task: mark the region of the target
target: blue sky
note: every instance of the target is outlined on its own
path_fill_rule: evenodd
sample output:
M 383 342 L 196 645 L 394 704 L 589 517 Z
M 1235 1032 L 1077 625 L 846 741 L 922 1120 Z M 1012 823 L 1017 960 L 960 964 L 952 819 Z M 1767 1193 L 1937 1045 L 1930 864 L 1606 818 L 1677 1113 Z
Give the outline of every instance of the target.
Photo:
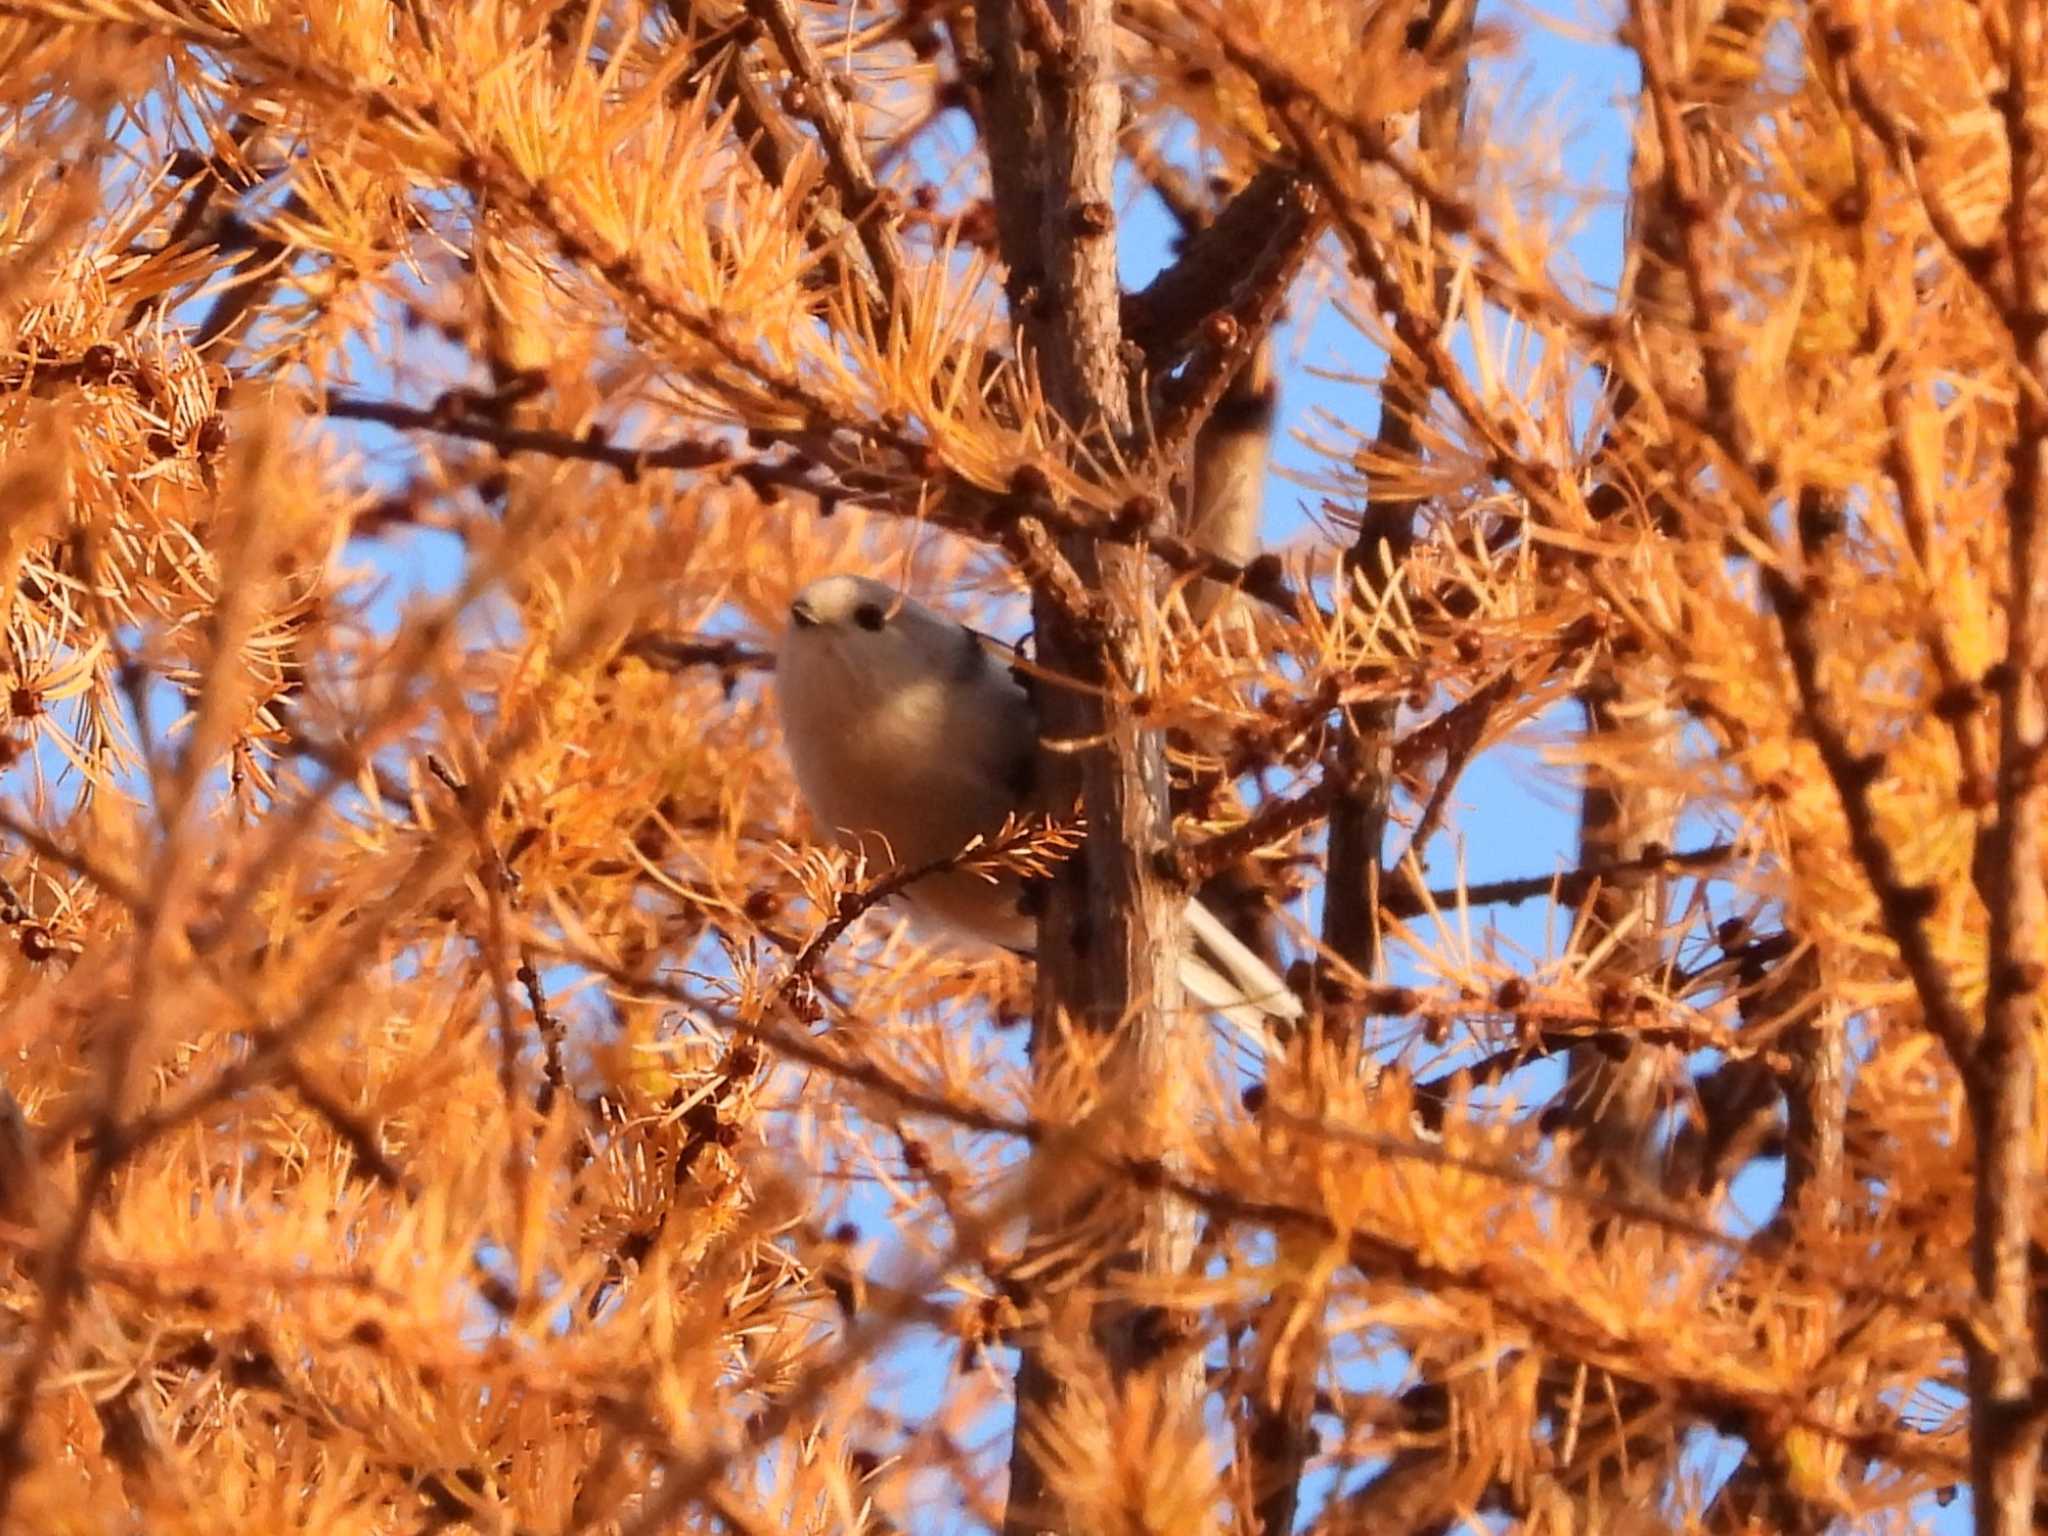
M 1630 56 L 1607 41 L 1612 20 L 1568 3 L 1541 10 L 1492 0 L 1480 17 L 1512 34 L 1513 47 L 1478 68 L 1478 95 L 1509 100 L 1499 120 L 1519 124 L 1533 113 L 1543 126 L 1535 141 L 1556 140 L 1562 184 L 1585 201 L 1585 213 L 1569 248 L 1558 255 L 1559 269 L 1578 273 L 1590 303 L 1604 305 L 1620 268 L 1623 203 L 1629 159 L 1627 128 L 1636 75 Z M 1433 870 L 1445 876 L 1458 864 L 1475 881 L 1567 868 L 1573 861 L 1572 786 L 1568 775 L 1543 763 L 1539 743 L 1529 741 L 1490 752 L 1472 767 L 1460 785 L 1458 813 L 1433 851 Z M 1369 434 L 1375 408 L 1370 390 L 1331 382 L 1325 371 L 1372 376 L 1383 362 L 1331 308 L 1291 324 L 1282 347 L 1281 421 L 1267 506 L 1269 538 L 1276 544 L 1329 537 L 1313 513 L 1319 497 L 1286 479 L 1287 472 L 1313 473 L 1319 462 L 1303 435 L 1329 436 L 1316 426 L 1325 416 Z M 455 549 L 428 534 L 352 550 L 385 573 L 393 613 L 405 593 L 441 590 L 453 576 Z M 896 1410 L 914 1419 L 944 1388 L 950 1353 L 930 1342 L 912 1340 L 892 1357 L 902 1387 Z M 1149 199 L 1139 198 L 1122 232 L 1124 270 L 1130 286 L 1141 285 L 1165 260 L 1171 226 Z M 1553 952 L 1557 936 L 1540 903 L 1482 913 L 1504 943 L 1532 956 Z M 1775 1176 L 1768 1168 L 1743 1180 L 1734 1193 L 1737 1223 L 1760 1220 L 1775 1198 Z M 1927 1529 L 1945 1533 L 1969 1528 L 1967 1494 L 1946 1508 L 1918 1510 Z M 878 1236 L 882 1210 L 856 1194 L 847 1211 L 870 1236 Z M 385 464 L 408 457 L 387 434 L 371 431 L 361 439 Z M 1695 1457 L 1704 1466 L 1728 1461 L 1730 1443 L 1702 1436 Z M 389 382 L 370 368 L 362 376 L 370 387 Z M 1572 722 L 1560 717 L 1549 727 L 1562 734 Z

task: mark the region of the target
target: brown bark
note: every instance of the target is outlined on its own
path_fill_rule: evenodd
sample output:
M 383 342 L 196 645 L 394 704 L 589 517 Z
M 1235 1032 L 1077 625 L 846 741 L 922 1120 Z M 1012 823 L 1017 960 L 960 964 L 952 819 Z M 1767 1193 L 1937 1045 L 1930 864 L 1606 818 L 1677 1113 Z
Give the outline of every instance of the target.
M 1082 807 L 1088 830 L 1078 879 L 1055 880 L 1041 922 L 1033 1051 L 1043 1072 L 1071 1028 L 1113 1030 L 1119 1036 L 1102 1091 L 1114 1101 L 1142 1104 L 1147 1114 L 1146 1147 L 1157 1143 L 1150 1131 L 1178 1123 L 1190 1029 L 1179 1002 L 1180 893 L 1159 874 L 1172 837 L 1163 742 L 1119 704 L 1119 692 L 1143 685 L 1137 627 L 1149 599 L 1143 555 L 1070 534 L 1058 550 L 1094 603 L 1088 624 L 1043 590 L 1033 606 L 1038 660 L 1055 677 L 1074 678 L 1084 687 L 1040 686 L 1041 727 L 1046 741 L 1098 740 L 1079 756 Z M 1131 429 L 1129 386 L 1121 355 L 1113 181 L 1120 110 L 1109 0 L 1075 0 L 1055 14 L 1061 32 L 1055 56 L 1016 4 L 991 5 L 981 15 L 992 62 L 990 155 L 1013 306 L 1050 401 L 1080 441 L 1122 443 Z M 1032 1422 L 1055 1408 L 1061 1386 L 1047 1360 L 1051 1340 L 1025 1346 L 1019 1372 L 1006 1532 L 1021 1536 L 1059 1523 L 1028 1443 Z M 1193 1247 L 1193 1212 L 1162 1193 L 1135 1202 L 1113 1266 L 1157 1275 L 1184 1269 Z M 1162 1331 L 1156 1318 L 1139 1309 L 1107 1306 L 1093 1320 L 1094 1337 L 1115 1379 L 1160 1364 Z M 1038 1190 L 1040 1230 L 1063 1225 L 1090 1203 L 1091 1191 Z M 1171 1361 L 1182 1410 L 1199 1411 L 1199 1358 Z M 1045 765 L 1050 779 L 1061 767 L 1056 754 Z
M 1981 877 L 1989 924 L 1988 987 L 1981 1040 L 1964 1070 L 1976 1141 L 1977 1172 L 1973 1266 L 1982 1322 L 1971 1333 L 1969 1372 L 1975 1520 L 1979 1536 L 2016 1536 L 2032 1530 L 2045 1418 L 2035 1398 L 2041 1358 L 2032 1310 L 2028 1249 L 2042 1166 L 2036 1111 L 2041 990 L 2048 982 L 2047 781 L 2040 770 L 2048 734 L 2043 672 L 2048 665 L 2048 530 L 2042 522 L 2048 482 L 2048 332 L 2040 320 L 2048 297 L 2048 258 L 2039 217 L 2045 153 L 2037 123 L 2040 51 L 2048 41 L 2042 6 L 2035 0 L 2014 11 L 2005 102 L 2012 180 L 2004 234 L 2013 282 L 2012 330 L 2019 349 L 2017 432 L 2008 458 L 2006 655 L 1995 679 L 1999 716 L 1996 822 L 1987 830 Z

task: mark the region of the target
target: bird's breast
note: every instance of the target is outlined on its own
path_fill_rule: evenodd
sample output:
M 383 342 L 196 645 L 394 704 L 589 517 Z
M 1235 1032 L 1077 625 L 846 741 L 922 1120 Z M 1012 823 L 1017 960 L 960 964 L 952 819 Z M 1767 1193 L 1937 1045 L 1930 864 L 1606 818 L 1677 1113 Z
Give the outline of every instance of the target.
M 791 693 L 790 754 L 800 787 L 818 822 L 842 842 L 899 863 L 924 863 L 949 856 L 973 837 L 994 832 L 1009 811 L 1007 787 L 987 771 L 982 727 L 942 683 L 923 680 L 857 700 L 848 686 L 835 694 Z

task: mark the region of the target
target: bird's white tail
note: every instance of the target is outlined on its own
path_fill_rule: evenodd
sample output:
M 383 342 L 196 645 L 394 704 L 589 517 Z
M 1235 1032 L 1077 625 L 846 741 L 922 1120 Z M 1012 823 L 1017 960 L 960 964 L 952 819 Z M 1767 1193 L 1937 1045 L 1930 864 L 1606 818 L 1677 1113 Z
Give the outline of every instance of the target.
M 1179 966 L 1183 988 L 1196 1000 L 1219 1014 L 1263 1053 L 1270 1054 L 1276 1049 L 1275 1022 L 1289 1026 L 1302 1018 L 1303 1006 L 1269 965 L 1232 933 L 1226 925 L 1197 900 L 1189 899 L 1185 917 L 1192 943 Z

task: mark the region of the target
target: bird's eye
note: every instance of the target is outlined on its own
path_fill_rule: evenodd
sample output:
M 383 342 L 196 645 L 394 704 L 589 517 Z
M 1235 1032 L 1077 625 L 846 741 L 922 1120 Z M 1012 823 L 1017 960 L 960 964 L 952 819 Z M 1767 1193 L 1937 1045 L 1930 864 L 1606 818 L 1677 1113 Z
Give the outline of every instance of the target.
M 864 630 L 878 633 L 884 626 L 886 615 L 884 609 L 876 603 L 865 603 L 856 608 L 853 615 L 856 623 Z

